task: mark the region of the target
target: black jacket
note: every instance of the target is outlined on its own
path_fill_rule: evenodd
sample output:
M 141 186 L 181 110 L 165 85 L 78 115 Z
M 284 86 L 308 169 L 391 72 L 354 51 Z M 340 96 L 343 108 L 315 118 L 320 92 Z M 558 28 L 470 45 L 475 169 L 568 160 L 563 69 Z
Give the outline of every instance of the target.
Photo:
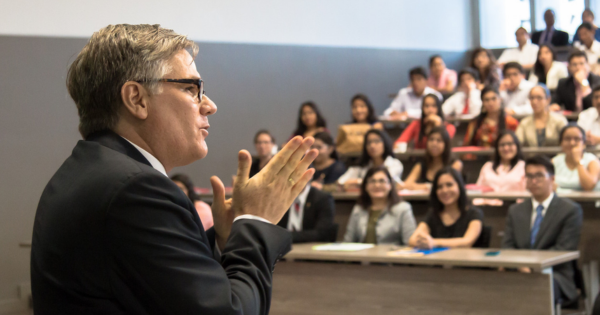
M 571 111 L 576 111 L 576 99 L 575 82 L 573 76 L 568 77 L 559 80 L 557 88 L 552 101 L 553 105 L 555 103 L 561 106 L 563 109 Z M 600 76 L 590 73 L 588 77 L 589 84 L 592 89 L 600 84 Z M 588 96 L 583 98 L 582 105 L 582 111 L 592 106 L 592 96 L 591 92 Z
M 553 46 L 565 46 L 569 45 L 569 34 L 566 32 L 558 30 L 555 29 L 552 37 L 551 42 Z M 532 34 L 531 38 L 531 42 L 534 44 L 539 45 L 539 43 L 543 30 L 541 31 L 537 31 Z
M 295 231 L 291 232 L 293 241 L 294 243 L 309 242 L 327 242 L 330 230 L 332 228 L 335 210 L 333 197 L 329 194 L 321 191 L 313 187 L 310 187 L 303 212 L 302 231 Z M 278 224 L 278 225 L 287 229 L 289 214 L 289 210 Z
M 34 310 L 36 315 L 55 314 L 268 314 L 271 296 L 272 271 L 277 259 L 291 249 L 291 238 L 288 232 L 277 226 L 253 220 L 243 219 L 235 222 L 220 260 L 213 258 L 214 234 L 212 229 L 205 233 L 195 208 L 187 197 L 170 179 L 154 169 L 138 150 L 114 132 L 106 131 L 88 137 L 87 141 L 79 141 L 69 157 L 52 178 L 42 194 L 35 218 L 31 259 L 31 276 Z

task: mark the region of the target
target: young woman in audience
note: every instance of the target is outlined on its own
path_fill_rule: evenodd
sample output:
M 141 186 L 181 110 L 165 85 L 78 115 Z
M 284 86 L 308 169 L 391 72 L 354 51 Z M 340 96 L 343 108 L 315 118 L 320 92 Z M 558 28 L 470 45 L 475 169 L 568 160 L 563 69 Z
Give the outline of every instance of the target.
M 205 230 L 207 230 L 213 226 L 213 218 L 211 208 L 208 204 L 200 200 L 199 196 L 196 194 L 194 185 L 190 178 L 186 175 L 182 174 L 176 174 L 171 177 L 171 179 L 184 193 L 190 200 L 193 203 L 202 223 Z
M 383 123 L 379 122 L 375 113 L 375 109 L 370 101 L 365 95 L 361 94 L 356 94 L 351 100 L 352 123 L 370 124 L 376 129 L 383 129 Z
M 420 223 L 408 242 L 410 246 L 426 249 L 431 249 L 436 247 L 467 248 L 471 247 L 475 244 L 479 237 L 482 229 L 483 215 L 482 211 L 478 208 L 468 206 L 466 191 L 464 185 L 461 175 L 454 169 L 450 167 L 446 167 L 437 173 L 433 182 L 430 197 L 431 208 L 427 216 L 424 221 Z
M 481 170 L 477 181 L 477 185 L 491 188 L 495 191 L 501 192 L 504 191 L 525 191 L 525 164 L 519 140 L 512 131 L 505 130 L 501 132 L 496 143 L 493 161 L 489 161 L 485 163 Z
M 394 181 L 387 168 L 383 166 L 370 168 L 367 172 L 360 188 L 360 196 L 352 212 L 348 222 L 344 239 L 345 242 L 359 242 L 377 244 L 385 244 L 404 245 L 408 244 L 409 239 L 415 230 L 416 224 L 410 204 L 401 200 L 395 188 Z
M 515 131 L 518 125 L 518 121 L 514 118 L 505 114 L 500 95 L 497 89 L 493 87 L 487 86 L 482 90 L 481 96 L 482 102 L 482 110 L 479 116 L 469 123 L 464 140 L 463 145 L 468 146 L 493 147 L 499 133 L 505 130 Z
M 425 157 L 422 162 L 415 164 L 404 183 L 399 186 L 404 189 L 415 190 L 425 190 L 429 191 L 435 175 L 438 171 L 446 167 L 452 167 L 460 173 L 462 170 L 462 162 L 451 158 L 452 155 L 451 150 L 452 149 L 450 137 L 444 128 L 436 127 L 431 130 L 428 135 L 425 152 Z
M 594 154 L 584 151 L 585 148 L 586 136 L 583 129 L 574 123 L 570 123 L 562 129 L 559 137 L 562 153 L 555 156 L 552 160 L 555 170 L 555 182 L 558 188 L 566 190 L 587 191 L 597 190 L 598 182 L 600 171 L 600 163 L 598 159 Z
M 336 182 L 346 171 L 346 167 L 343 162 L 339 161 L 335 148 L 334 142 L 331 136 L 325 132 L 321 132 L 314 135 L 315 141 L 311 149 L 316 149 L 320 152 L 313 162 L 313 167 L 316 169 L 311 184 L 313 187 L 327 191 L 334 191 L 337 187 Z
M 556 60 L 556 54 L 554 48 L 550 45 L 546 44 L 542 44 L 539 48 L 536 62 L 535 62 L 533 70 L 527 80 L 534 84 L 543 83 L 551 90 L 555 90 L 558 85 L 558 81 L 563 78 L 568 78 L 568 73 L 567 66 L 563 63 Z
M 413 120 L 402 133 L 396 141 L 394 145 L 397 147 L 401 143 L 406 143 L 413 142 L 414 148 L 419 149 L 425 148 L 427 140 L 427 135 L 434 127 L 442 127 L 446 129 L 451 139 L 453 137 L 456 131 L 455 126 L 444 121 L 441 102 L 437 96 L 433 94 L 427 94 L 422 101 L 422 115 L 420 120 Z
M 563 127 L 568 123 L 564 116 L 550 110 L 551 97 L 549 89 L 545 85 L 540 83 L 532 88 L 529 93 L 529 100 L 533 111 L 533 115 L 526 117 L 521 120 L 517 129 L 516 134 L 523 146 L 528 147 L 555 146 L 559 146 L 559 134 Z
M 502 79 L 501 71 L 497 64 L 496 60 L 491 51 L 480 47 L 473 52 L 470 66 L 476 69 L 479 73 L 480 83 L 478 83 L 478 87 L 481 91 L 485 86 L 490 86 L 498 88 Z
M 329 132 L 326 127 L 326 121 L 315 103 L 309 101 L 304 103 L 300 107 L 296 130 L 295 130 L 290 139 L 296 136 L 300 135 L 304 137 L 314 136 L 316 133 L 324 131 Z
M 427 85 L 430 87 L 443 94 L 448 94 L 453 93 L 457 83 L 457 75 L 456 71 L 447 68 L 441 56 L 439 55 L 435 55 L 430 58 L 429 63 L 430 75 L 428 79 Z
M 352 166 L 338 179 L 338 183 L 346 190 L 358 188 L 361 184 L 363 179 L 369 168 L 384 165 L 390 173 L 392 178 L 396 183 L 400 183 L 403 170 L 403 166 L 401 162 L 394 157 L 390 138 L 385 132 L 377 129 L 371 129 L 365 134 L 362 153 L 358 166 Z
M 270 160 L 273 156 L 273 149 L 275 145 L 275 138 L 271 135 L 269 131 L 264 129 L 258 131 L 255 135 L 254 139 L 254 143 L 257 156 L 253 158 L 250 171 L 250 177 L 252 177 L 258 173 Z

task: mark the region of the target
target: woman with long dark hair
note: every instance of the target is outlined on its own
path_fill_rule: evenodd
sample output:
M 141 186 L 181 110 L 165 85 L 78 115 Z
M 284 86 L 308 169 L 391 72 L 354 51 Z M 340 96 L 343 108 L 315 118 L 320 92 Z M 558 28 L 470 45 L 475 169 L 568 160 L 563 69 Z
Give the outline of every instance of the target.
M 333 139 L 327 132 L 321 132 L 314 135 L 315 142 L 313 144 L 311 148 L 313 149 L 317 149 L 319 153 L 313 162 L 313 166 L 315 170 L 311 184 L 315 188 L 329 191 L 333 190 L 337 187 L 336 182 L 346 171 L 346 167 L 344 163 L 338 160 L 338 157 Z
M 542 44 L 539 48 L 537 58 L 532 71 L 529 76 L 528 81 L 535 84 L 539 83 L 543 83 L 551 90 L 555 90 L 558 85 L 558 81 L 563 78 L 568 78 L 568 73 L 567 66 L 563 63 L 556 60 L 556 53 L 552 45 Z
M 362 94 L 356 94 L 351 100 L 352 123 L 363 124 L 367 124 L 371 125 L 374 129 L 383 129 L 383 125 L 378 119 L 375 113 L 375 110 L 371 102 L 366 95 Z
M 319 132 L 323 132 L 324 131 L 329 132 L 327 129 L 327 124 L 325 119 L 321 113 L 318 107 L 315 103 L 311 101 L 307 101 L 301 105 L 299 110 L 296 130 L 295 130 L 290 139 L 296 136 L 300 135 L 304 137 L 312 136 Z
M 470 64 L 470 66 L 478 71 L 480 80 L 478 87 L 481 91 L 485 86 L 491 86 L 497 88 L 499 88 L 502 77 L 501 71 L 497 64 L 496 59 L 490 50 L 480 47 L 473 52 Z
M 200 198 L 195 191 L 195 187 L 188 175 L 182 174 L 176 174 L 171 176 L 171 180 L 179 187 L 190 200 L 194 205 L 199 216 L 203 226 L 206 231 L 214 225 L 212 213 L 211 208 L 208 204 L 200 200 Z
M 477 181 L 477 185 L 491 188 L 495 191 L 501 192 L 506 191 L 525 191 L 525 164 L 520 142 L 516 135 L 512 131 L 506 130 L 501 132 L 495 145 L 495 150 L 493 160 L 485 163 L 481 170 Z

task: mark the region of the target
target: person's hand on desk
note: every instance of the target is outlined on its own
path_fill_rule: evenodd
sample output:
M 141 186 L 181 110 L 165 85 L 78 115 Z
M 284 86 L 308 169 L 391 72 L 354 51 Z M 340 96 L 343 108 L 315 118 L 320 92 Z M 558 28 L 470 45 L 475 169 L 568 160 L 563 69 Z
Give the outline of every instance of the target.
M 596 145 L 600 144 L 600 136 L 593 135 L 590 131 L 587 131 L 586 134 L 586 143 L 589 145 Z
M 350 191 L 360 189 L 360 185 L 362 184 L 362 179 L 348 179 L 343 185 L 344 192 L 345 191 Z
M 550 110 L 554 112 L 558 112 L 562 110 L 562 108 L 557 104 L 555 103 L 550 106 Z
M 425 124 L 431 125 L 437 127 L 441 126 L 442 124 L 442 119 L 439 115 L 435 114 L 431 114 L 433 115 L 428 115 L 425 119 Z
M 435 246 L 435 241 L 429 234 L 423 233 L 419 233 L 417 236 L 417 247 L 421 249 L 433 249 Z
M 389 118 L 392 120 L 405 120 L 408 118 L 408 114 L 406 112 L 402 113 L 399 112 L 394 110 L 394 112 L 393 110 L 389 116 Z
M 533 271 L 528 267 L 521 267 L 517 269 L 519 272 L 524 273 L 530 273 Z
M 506 108 L 505 111 L 506 114 L 512 116 L 516 115 L 515 114 L 515 111 L 514 110 L 510 108 Z

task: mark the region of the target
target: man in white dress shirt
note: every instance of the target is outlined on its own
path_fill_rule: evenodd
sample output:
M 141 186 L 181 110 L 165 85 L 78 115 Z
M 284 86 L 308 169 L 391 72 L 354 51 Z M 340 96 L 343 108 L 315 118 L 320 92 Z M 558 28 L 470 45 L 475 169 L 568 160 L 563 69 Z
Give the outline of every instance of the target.
M 593 27 L 590 23 L 584 22 L 578 27 L 577 33 L 579 36 L 579 40 L 574 42 L 573 46 L 578 49 L 585 52 L 587 56 L 588 62 L 590 65 L 597 64 L 600 56 L 600 43 L 595 38 L 595 31 Z
M 600 86 L 598 86 L 593 89 L 592 94 L 592 102 L 593 106 L 581 112 L 578 119 L 577 123 L 586 133 L 586 140 L 588 145 L 599 145 L 600 143 Z
M 443 99 L 442 95 L 437 91 L 427 86 L 427 74 L 424 68 L 421 67 L 417 67 L 410 70 L 409 74 L 410 78 L 410 86 L 405 88 L 400 89 L 397 96 L 392 102 L 389 108 L 384 111 L 384 115 L 394 120 L 404 120 L 408 117 L 415 118 L 420 118 L 422 110 L 422 100 L 425 95 L 434 94 L 442 101 Z
M 443 103 L 442 108 L 444 115 L 449 116 L 474 116 L 479 115 L 482 106 L 481 95 L 481 91 L 477 87 L 477 83 L 479 80 L 478 72 L 472 68 L 465 68 L 459 72 L 458 77 L 459 85 L 457 91 Z
M 526 71 L 532 69 L 536 61 L 539 48 L 538 46 L 529 42 L 529 34 L 525 28 L 519 27 L 515 33 L 518 44 L 518 48 L 513 48 L 505 49 L 498 60 L 498 64 L 502 67 L 509 62 L 519 62 Z
M 524 116 L 533 113 L 528 97 L 529 93 L 534 84 L 524 79 L 524 71 L 521 65 L 516 62 L 509 62 L 504 66 L 503 73 L 504 78 L 499 88 L 501 97 L 503 101 L 505 108 L 507 114 L 512 115 Z

